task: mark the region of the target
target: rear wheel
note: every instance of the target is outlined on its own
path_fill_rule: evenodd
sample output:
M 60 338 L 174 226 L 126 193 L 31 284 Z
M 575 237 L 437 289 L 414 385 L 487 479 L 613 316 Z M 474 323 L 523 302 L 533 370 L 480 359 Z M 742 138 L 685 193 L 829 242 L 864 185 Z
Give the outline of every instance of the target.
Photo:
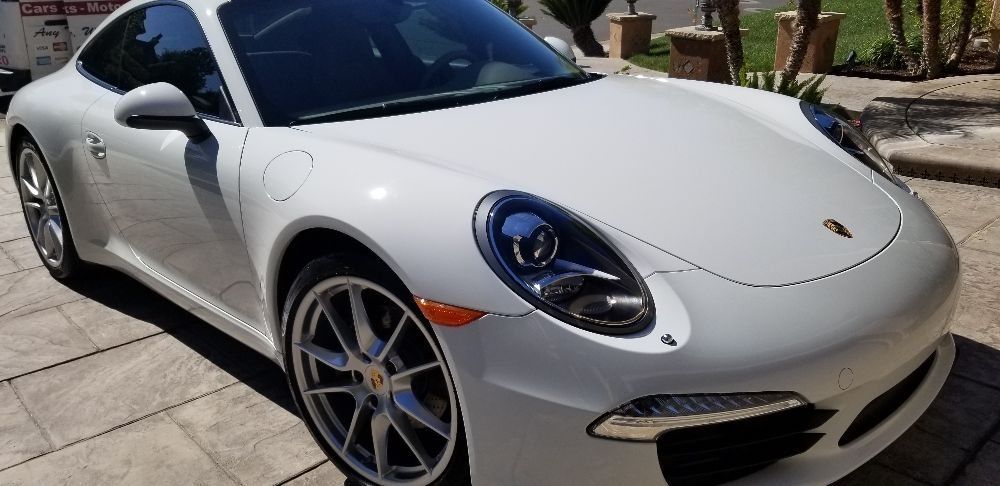
M 66 219 L 61 199 L 46 161 L 35 143 L 29 136 L 25 136 L 19 143 L 15 152 L 17 159 L 14 166 L 25 219 L 30 236 L 42 261 L 54 278 L 67 279 L 78 273 L 81 266 Z
M 434 335 L 416 309 L 404 287 L 384 265 L 361 257 L 323 257 L 308 264 L 292 286 L 283 315 L 286 371 L 299 410 L 314 437 L 334 463 L 355 480 L 381 484 L 455 484 L 468 482 L 468 461 L 456 394 L 446 362 Z

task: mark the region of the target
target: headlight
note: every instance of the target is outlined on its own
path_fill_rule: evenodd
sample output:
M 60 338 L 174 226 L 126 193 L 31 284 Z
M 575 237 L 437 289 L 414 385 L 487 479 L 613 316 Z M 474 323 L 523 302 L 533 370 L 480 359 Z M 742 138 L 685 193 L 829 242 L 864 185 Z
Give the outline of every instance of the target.
M 849 122 L 834 114 L 827 111 L 819 106 L 803 102 L 801 106 L 803 111 L 812 123 L 818 128 L 829 138 L 847 152 L 878 174 L 898 185 L 902 183 L 894 175 L 894 170 L 891 164 L 882 157 L 871 144 L 861 131 L 856 128 Z
M 646 285 L 622 255 L 583 220 L 548 202 L 526 194 L 506 191 L 490 194 L 480 203 L 475 216 L 475 232 L 482 254 L 501 279 L 530 303 L 547 313 L 567 323 L 592 331 L 617 334 L 635 331 L 646 326 L 653 317 L 652 303 Z

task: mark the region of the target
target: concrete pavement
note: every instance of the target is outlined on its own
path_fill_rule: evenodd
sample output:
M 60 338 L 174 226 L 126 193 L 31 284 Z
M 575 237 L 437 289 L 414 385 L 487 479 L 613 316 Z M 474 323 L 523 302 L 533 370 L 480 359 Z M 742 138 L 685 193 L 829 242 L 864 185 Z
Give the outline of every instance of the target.
M 865 108 L 862 118 L 866 133 L 878 149 L 903 174 L 1000 188 L 1000 74 L 953 77 L 921 83 L 906 83 L 896 90 L 876 99 Z
M 280 371 L 273 364 L 128 278 L 111 271 L 99 272 L 88 280 L 67 286 L 50 278 L 41 265 L 25 230 L 18 197 L 0 146 L 0 262 L 0 485 L 71 484 L 298 484 L 342 484 L 344 476 L 324 458 L 297 417 Z M 962 249 L 964 286 L 955 320 L 959 351 L 957 364 L 943 391 L 925 415 L 895 444 L 840 483 L 845 485 L 892 484 L 984 484 L 1000 478 L 1000 350 L 1000 190 L 916 179 L 909 182 L 936 209 Z

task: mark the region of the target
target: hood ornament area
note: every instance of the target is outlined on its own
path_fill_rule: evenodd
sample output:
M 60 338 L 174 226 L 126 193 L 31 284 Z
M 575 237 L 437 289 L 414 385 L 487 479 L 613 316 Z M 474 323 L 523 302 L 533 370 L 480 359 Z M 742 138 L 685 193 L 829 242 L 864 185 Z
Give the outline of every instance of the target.
M 823 225 L 828 229 L 834 233 L 843 237 L 848 238 L 853 238 L 852 232 L 845 226 L 837 221 L 833 219 L 827 219 L 823 221 Z

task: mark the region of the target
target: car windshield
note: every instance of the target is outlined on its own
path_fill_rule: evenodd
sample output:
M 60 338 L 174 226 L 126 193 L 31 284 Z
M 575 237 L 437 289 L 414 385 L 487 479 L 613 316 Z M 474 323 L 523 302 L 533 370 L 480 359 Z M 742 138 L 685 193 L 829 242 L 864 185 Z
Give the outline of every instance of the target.
M 590 77 L 513 19 L 485 0 L 236 0 L 220 7 L 218 14 L 263 119 L 270 127 L 368 118 L 457 106 L 548 90 L 586 82 Z

